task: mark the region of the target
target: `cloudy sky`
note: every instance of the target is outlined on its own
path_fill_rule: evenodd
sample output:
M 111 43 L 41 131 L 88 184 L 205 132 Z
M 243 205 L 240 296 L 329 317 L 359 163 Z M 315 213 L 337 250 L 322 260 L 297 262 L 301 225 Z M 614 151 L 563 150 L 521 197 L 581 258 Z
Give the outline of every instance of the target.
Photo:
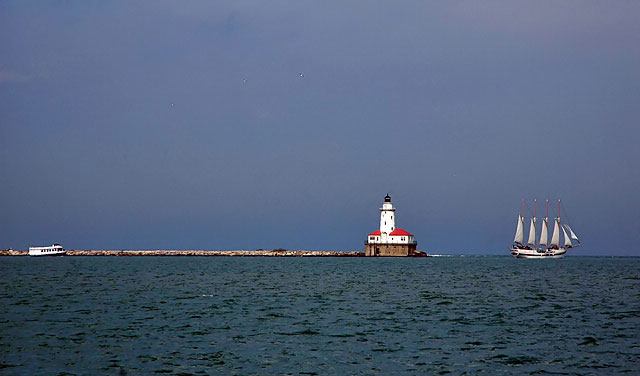
M 531 211 L 536 197 L 543 213 L 545 199 L 551 199 L 551 216 L 557 215 L 557 200 L 561 198 L 569 221 L 584 243 L 574 254 L 599 255 L 640 255 L 640 1 L 335 2 L 317 1 L 196 2 L 171 1 L 129 2 L 56 1 L 44 2 L 2 1 L 0 11 L 0 248 L 61 243 L 68 249 L 248 249 L 265 248 L 362 250 L 366 234 L 377 229 L 381 202 L 388 191 L 397 207 L 397 225 L 415 234 L 421 249 L 434 253 L 507 254 L 523 197 Z

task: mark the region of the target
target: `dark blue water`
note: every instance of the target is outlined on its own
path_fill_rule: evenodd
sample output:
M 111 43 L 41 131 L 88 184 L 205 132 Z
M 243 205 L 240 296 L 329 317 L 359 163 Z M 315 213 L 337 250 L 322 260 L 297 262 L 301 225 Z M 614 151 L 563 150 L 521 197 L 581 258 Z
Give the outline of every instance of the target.
M 518 260 L 507 257 L 464 257 L 413 259 L 320 258 L 76 257 L 51 258 L 1 257 L 0 262 L 0 374 L 14 375 L 43 374 L 115 375 L 168 374 L 510 374 L 640 374 L 640 258 L 601 258 L 571 257 L 560 260 Z

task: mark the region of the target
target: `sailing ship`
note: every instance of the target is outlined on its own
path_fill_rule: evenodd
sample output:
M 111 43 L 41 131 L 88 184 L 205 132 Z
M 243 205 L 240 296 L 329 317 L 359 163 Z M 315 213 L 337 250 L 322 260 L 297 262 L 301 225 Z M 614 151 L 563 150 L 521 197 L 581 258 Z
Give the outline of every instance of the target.
M 568 249 L 579 246 L 580 242 L 575 233 L 568 224 L 561 222 L 560 213 L 561 204 L 558 200 L 558 216 L 554 221 L 554 226 L 550 243 L 548 237 L 549 217 L 548 200 L 546 200 L 546 216 L 542 219 L 540 236 L 538 242 L 536 242 L 537 221 L 536 214 L 536 202 L 534 199 L 534 216 L 530 219 L 529 234 L 527 242 L 524 242 L 524 225 L 525 221 L 524 212 L 524 201 L 523 199 L 522 214 L 518 216 L 517 226 L 513 244 L 510 249 L 512 255 L 517 258 L 563 258 Z M 561 231 L 564 238 L 563 246 L 560 244 Z

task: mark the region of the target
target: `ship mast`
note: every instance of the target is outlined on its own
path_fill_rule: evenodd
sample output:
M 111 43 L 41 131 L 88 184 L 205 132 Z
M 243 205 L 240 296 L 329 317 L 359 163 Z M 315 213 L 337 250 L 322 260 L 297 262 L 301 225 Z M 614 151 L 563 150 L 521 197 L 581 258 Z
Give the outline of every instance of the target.
M 529 235 L 527 243 L 528 246 L 532 246 L 536 247 L 536 248 L 533 249 L 537 249 L 537 245 L 536 238 L 536 227 L 535 220 L 536 222 L 535 214 L 536 216 L 535 209 L 535 198 L 534 201 L 534 215 L 531 219 L 530 222 L 529 231 Z
M 548 211 L 549 201 L 547 198 L 546 203 L 546 211 L 545 224 L 548 231 L 548 216 L 549 218 Z M 549 248 L 548 242 L 548 239 L 545 239 L 545 244 L 547 252 Z
M 520 246 L 524 246 L 524 236 L 523 232 L 524 222 L 524 216 L 522 215 L 518 215 L 518 219 L 515 237 L 514 238 L 514 243 L 518 244 Z M 524 214 L 524 200 L 523 198 L 522 205 L 522 209 L 523 213 L 521 214 Z
M 558 203 L 558 216 L 557 221 L 560 228 L 562 228 L 561 221 L 560 216 L 561 218 L 561 201 L 559 198 Z M 566 244 L 566 239 L 565 241 Z M 566 238 L 566 236 L 564 237 Z
M 534 242 L 536 241 L 535 238 L 536 239 L 535 235 L 536 229 L 536 199 L 534 199 L 534 216 L 533 220 L 534 228 Z M 535 246 L 535 250 L 537 250 L 538 246 L 536 242 Z
M 560 216 L 561 210 L 561 202 L 562 201 L 558 200 L 558 221 L 560 224 L 560 220 L 561 214 Z
M 557 249 L 560 248 L 560 201 L 558 201 L 558 217 L 555 218 L 554 223 L 552 238 L 551 242 L 550 243 L 553 249 Z
M 522 230 L 522 238 L 521 243 L 523 247 L 525 247 L 524 234 L 524 201 L 525 201 L 523 197 L 522 202 L 522 210 L 521 215 L 519 221 L 520 221 L 519 226 L 521 226 Z
M 539 243 L 537 243 L 541 246 L 544 246 L 547 251 L 549 249 L 548 228 L 548 200 L 546 200 L 546 212 L 547 217 L 543 218 Z
M 524 204 L 525 200 L 523 197 L 522 202 L 521 217 L 520 221 L 522 222 L 522 226 L 524 230 Z M 524 240 L 524 233 L 523 235 L 523 239 L 522 244 L 523 242 L 523 247 L 525 247 Z

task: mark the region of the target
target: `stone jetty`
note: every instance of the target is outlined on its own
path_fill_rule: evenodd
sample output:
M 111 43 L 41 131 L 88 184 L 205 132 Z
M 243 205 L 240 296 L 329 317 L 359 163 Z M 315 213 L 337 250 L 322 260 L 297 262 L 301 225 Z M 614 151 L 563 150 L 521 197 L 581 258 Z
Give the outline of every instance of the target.
M 364 256 L 364 252 L 354 251 L 320 251 L 298 250 L 217 250 L 67 250 L 66 256 L 118 256 L 122 257 L 131 256 L 211 256 L 244 257 L 360 257 Z M 8 250 L 1 250 L 0 256 L 24 256 L 28 255 L 28 251 Z
M 24 256 L 28 255 L 28 251 L 24 251 L 8 249 L 9 250 L 0 250 L 0 256 Z

